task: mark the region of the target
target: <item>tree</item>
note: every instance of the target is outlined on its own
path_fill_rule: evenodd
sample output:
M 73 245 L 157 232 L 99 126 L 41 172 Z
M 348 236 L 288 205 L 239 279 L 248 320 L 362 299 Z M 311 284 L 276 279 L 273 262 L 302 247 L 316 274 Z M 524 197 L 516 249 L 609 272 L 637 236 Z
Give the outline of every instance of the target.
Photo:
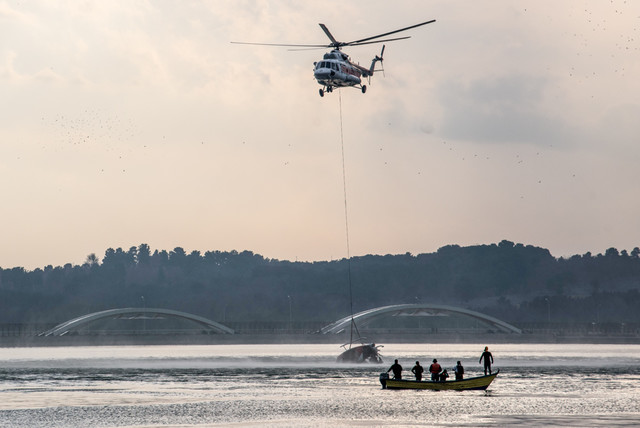
M 138 248 L 137 253 L 136 262 L 140 264 L 145 264 L 149 263 L 150 259 L 150 254 L 151 254 L 149 245 L 145 244 L 140 244 Z
M 99 260 L 95 253 L 92 253 L 88 255 L 84 264 L 86 266 L 92 267 L 97 265 L 99 264 Z
M 175 247 L 174 250 L 169 253 L 169 260 L 173 263 L 180 263 L 186 257 L 186 253 L 184 249 L 181 247 Z
M 612 248 L 607 249 L 605 253 L 605 257 L 618 257 L 619 255 L 619 253 L 617 249 L 612 247 Z
M 346 260 L 295 263 L 266 258 L 250 251 L 193 251 L 187 254 L 180 246 L 171 251 L 157 250 L 152 253 L 147 243 L 126 250 L 109 248 L 101 261 L 92 253 L 82 266 L 47 267 L 30 272 L 22 268 L 0 269 L 0 317 L 7 322 L 22 322 L 36 316 L 59 323 L 74 315 L 108 308 L 130 306 L 143 295 L 159 307 L 181 310 L 209 317 L 223 312 L 225 306 L 233 307 L 233 319 L 249 321 L 273 321 L 288 317 L 288 306 L 283 296 L 295 296 L 296 306 L 305 308 L 299 320 L 330 321 L 349 313 L 349 292 Z M 369 255 L 353 258 L 351 262 L 355 311 L 363 310 L 392 303 L 409 303 L 419 296 L 425 301 L 472 308 L 482 304 L 507 322 L 547 320 L 547 304 L 540 296 L 553 296 L 552 307 L 562 307 L 564 311 L 557 321 L 588 319 L 594 301 L 607 297 L 607 303 L 601 302 L 600 318 L 628 322 L 640 318 L 637 311 L 640 286 L 640 249 L 636 248 L 627 256 L 612 248 L 597 257 L 588 254 L 556 259 L 547 249 L 504 241 L 497 244 L 464 247 L 450 245 L 428 254 Z M 637 294 L 624 294 L 633 289 Z

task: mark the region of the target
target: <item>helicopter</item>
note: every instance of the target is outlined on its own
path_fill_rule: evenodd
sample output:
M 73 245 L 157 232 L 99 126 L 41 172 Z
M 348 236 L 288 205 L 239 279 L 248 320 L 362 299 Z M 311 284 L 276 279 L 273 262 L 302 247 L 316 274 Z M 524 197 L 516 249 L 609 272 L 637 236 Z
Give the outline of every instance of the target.
M 410 38 L 410 36 L 399 37 L 380 40 L 374 40 L 435 22 L 435 19 L 393 31 L 348 42 L 339 42 L 323 23 L 318 24 L 332 43 L 326 44 L 286 44 L 239 42 L 230 42 L 236 44 L 286 47 L 295 48 L 290 50 L 297 50 L 325 48 L 333 48 L 330 52 L 325 53 L 321 61 L 314 62 L 314 77 L 323 87 L 319 89 L 319 94 L 322 98 L 325 93 L 332 93 L 334 88 L 351 87 L 360 89 L 362 93 L 366 93 L 367 86 L 361 82 L 364 77 L 369 82 L 375 71 L 385 71 L 375 69 L 377 62 L 383 63 L 384 45 L 379 56 L 374 57 L 369 68 L 364 67 L 351 61 L 350 57 L 340 49 L 346 46 L 356 46 L 401 40 Z

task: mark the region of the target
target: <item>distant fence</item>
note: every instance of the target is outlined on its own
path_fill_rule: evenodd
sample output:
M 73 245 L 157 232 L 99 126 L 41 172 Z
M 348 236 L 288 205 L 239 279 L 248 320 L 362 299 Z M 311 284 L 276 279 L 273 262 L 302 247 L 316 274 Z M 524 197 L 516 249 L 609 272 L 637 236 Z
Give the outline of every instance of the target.
M 523 334 L 550 334 L 558 336 L 617 336 L 640 337 L 640 323 L 576 323 L 532 322 L 521 323 L 515 322 L 511 324 L 523 330 Z M 309 334 L 317 332 L 324 326 L 329 323 L 325 321 L 311 322 L 294 322 L 278 321 L 270 322 L 248 321 L 241 322 L 221 321 L 221 323 L 235 330 L 236 334 Z M 52 328 L 57 324 L 0 323 L 0 337 L 33 337 Z M 472 329 L 441 328 L 413 328 L 400 330 L 396 329 L 378 329 L 360 328 L 361 332 L 380 333 L 426 334 L 435 333 L 471 333 L 479 331 Z M 132 331 L 119 330 L 110 331 L 88 330 L 82 333 L 86 335 L 123 334 L 139 335 L 144 334 L 188 334 L 201 333 L 201 329 L 187 330 L 159 330 L 154 332 L 150 330 L 145 332 L 138 330 Z
M 276 334 L 287 333 L 300 334 L 315 333 L 328 323 L 322 321 L 318 322 L 263 322 L 249 321 L 247 322 L 225 322 L 224 324 L 233 329 L 238 334 Z
M 564 335 L 569 336 L 590 336 L 594 335 L 611 336 L 636 336 L 640 335 L 640 323 L 631 323 L 609 322 L 597 323 L 593 322 L 577 323 L 532 322 L 526 323 L 513 323 L 527 333 Z
M 0 337 L 24 337 L 37 336 L 41 332 L 52 328 L 56 324 L 36 324 L 14 323 L 0 323 Z
M 232 329 L 237 333 L 242 334 L 304 334 L 313 333 L 317 331 L 328 322 L 266 322 L 248 321 L 246 322 L 222 322 L 220 323 Z M 123 330 L 115 329 L 103 330 L 85 329 L 81 332 L 73 334 L 90 335 L 144 335 L 148 334 L 161 335 L 202 334 L 202 328 L 184 329 L 153 329 L 149 328 L 145 331 L 141 330 Z M 54 328 L 57 324 L 0 323 L 0 337 L 29 337 L 38 336 L 42 333 Z

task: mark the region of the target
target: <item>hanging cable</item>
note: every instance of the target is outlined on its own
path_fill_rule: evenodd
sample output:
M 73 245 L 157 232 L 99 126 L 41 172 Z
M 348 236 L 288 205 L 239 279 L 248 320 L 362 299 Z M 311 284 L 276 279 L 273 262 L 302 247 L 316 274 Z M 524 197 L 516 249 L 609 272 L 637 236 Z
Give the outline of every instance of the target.
M 348 278 L 349 287 L 350 307 L 351 320 L 350 339 L 350 349 L 353 342 L 353 331 L 355 327 L 358 338 L 360 335 L 353 317 L 353 296 L 352 285 L 351 264 L 350 249 L 348 216 L 347 193 L 346 179 L 345 156 L 344 148 L 343 125 L 342 112 L 341 91 L 338 89 L 339 97 L 340 127 L 342 162 L 343 188 L 344 200 L 345 226 L 347 256 Z

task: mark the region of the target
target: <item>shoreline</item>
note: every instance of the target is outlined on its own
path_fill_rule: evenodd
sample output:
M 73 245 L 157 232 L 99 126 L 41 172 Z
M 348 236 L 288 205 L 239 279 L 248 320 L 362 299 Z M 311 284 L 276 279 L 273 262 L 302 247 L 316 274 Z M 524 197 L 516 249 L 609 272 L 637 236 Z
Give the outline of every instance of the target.
M 0 348 L 20 347 L 95 346 L 188 345 L 277 344 L 332 344 L 341 345 L 349 342 L 349 338 L 341 335 L 295 334 L 227 334 L 195 335 L 90 335 L 48 337 L 32 336 L 0 337 Z M 480 344 L 491 343 L 495 344 L 554 343 L 585 344 L 640 344 L 640 336 L 574 336 L 547 334 L 404 334 L 374 334 L 368 333 L 364 342 L 387 343 L 458 343 Z

